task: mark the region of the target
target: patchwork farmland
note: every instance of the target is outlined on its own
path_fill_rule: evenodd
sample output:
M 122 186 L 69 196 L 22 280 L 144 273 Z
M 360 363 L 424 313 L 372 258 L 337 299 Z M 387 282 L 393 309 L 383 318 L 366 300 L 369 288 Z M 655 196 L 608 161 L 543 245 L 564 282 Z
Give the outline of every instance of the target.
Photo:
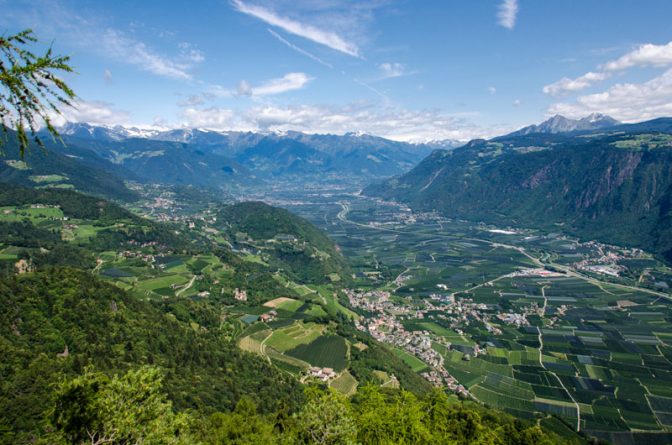
M 379 304 L 374 297 L 366 301 L 369 309 L 379 307 L 381 320 L 393 319 L 400 323 L 400 329 L 380 331 L 380 339 L 396 344 L 427 337 L 435 354 L 441 355 L 441 366 L 475 399 L 518 416 L 536 419 L 550 426 L 558 419 L 571 428 L 589 432 L 609 441 L 629 440 L 628 435 L 648 436 L 672 431 L 672 340 L 670 295 L 655 287 L 653 281 L 671 281 L 671 270 L 646 253 L 591 242 L 585 243 L 561 235 L 514 228 L 500 229 L 462 221 L 448 220 L 432 214 L 414 214 L 396 205 L 370 201 L 349 195 L 334 197 L 291 208 L 326 229 L 348 257 L 353 259 L 356 289 L 390 297 Z M 426 373 L 430 368 L 410 346 L 395 346 L 394 352 L 418 373 Z M 601 265 L 609 251 L 612 263 Z

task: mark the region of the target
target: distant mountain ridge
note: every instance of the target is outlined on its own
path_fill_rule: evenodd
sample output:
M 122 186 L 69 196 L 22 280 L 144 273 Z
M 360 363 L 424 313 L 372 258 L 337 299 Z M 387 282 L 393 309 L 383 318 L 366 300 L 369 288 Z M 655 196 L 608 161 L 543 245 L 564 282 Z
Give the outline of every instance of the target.
M 580 119 L 570 119 L 560 115 L 556 115 L 537 125 L 532 125 L 528 126 L 504 136 L 519 136 L 538 133 L 544 133 L 553 134 L 570 132 L 602 129 L 616 126 L 622 123 L 606 115 L 598 113 L 594 113 Z
M 436 210 L 447 216 L 499 224 L 507 224 L 564 231 L 585 238 L 643 248 L 659 254 L 672 263 L 672 118 L 663 118 L 650 121 L 575 133 L 544 133 L 512 134 L 487 141 L 478 139 L 452 151 L 437 150 L 408 173 L 368 187 L 364 190 L 365 194 L 406 203 L 418 210 Z
M 202 171 L 197 175 L 184 171 L 179 183 L 197 182 L 200 186 L 204 181 L 216 185 L 220 185 L 216 177 L 218 168 L 209 169 L 207 165 L 225 163 L 235 171 L 249 170 L 239 178 L 223 177 L 223 182 L 244 178 L 256 180 L 281 178 L 339 180 L 346 176 L 367 180 L 399 174 L 408 170 L 437 147 L 448 148 L 460 145 L 459 141 L 436 141 L 416 144 L 396 141 L 361 133 L 331 134 L 308 134 L 294 131 L 280 132 L 242 132 L 234 131 L 222 132 L 191 128 L 167 130 L 112 126 L 98 126 L 82 123 L 70 123 L 59 129 L 66 142 L 80 145 L 95 144 L 99 155 L 123 166 L 141 176 L 147 169 L 143 166 L 138 166 L 137 159 L 147 156 L 148 151 L 152 152 L 152 164 L 185 164 L 184 160 L 171 159 L 174 153 L 164 150 L 148 150 L 147 147 L 168 146 L 167 143 L 181 144 L 181 148 L 187 152 L 211 158 L 204 166 L 192 169 Z M 120 158 L 117 153 L 126 153 Z

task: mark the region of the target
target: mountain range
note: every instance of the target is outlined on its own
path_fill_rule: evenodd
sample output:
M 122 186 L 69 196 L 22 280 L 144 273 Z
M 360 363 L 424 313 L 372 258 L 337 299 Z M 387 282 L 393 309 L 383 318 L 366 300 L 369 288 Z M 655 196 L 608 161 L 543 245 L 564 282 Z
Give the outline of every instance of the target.
M 408 173 L 368 187 L 363 191 L 367 195 L 404 202 L 417 210 L 438 211 L 447 216 L 498 224 L 559 230 L 585 238 L 649 249 L 672 262 L 672 118 L 662 118 L 638 124 L 619 125 L 582 132 L 551 132 L 552 124 L 535 127 L 549 130 L 541 133 L 518 132 L 491 140 L 475 140 L 455 150 L 437 150 Z
M 552 134 L 601 129 L 617 126 L 620 122 L 606 115 L 598 113 L 594 113 L 580 119 L 570 119 L 560 115 L 556 115 L 543 122 L 540 124 L 527 126 L 508 135 L 509 136 L 519 136 L 537 133 L 548 133 Z
M 272 133 L 234 132 L 220 132 L 197 129 L 147 130 L 119 126 L 107 127 L 69 123 L 59 130 L 68 146 L 72 145 L 91 149 L 100 157 L 123 167 L 137 175 L 140 180 L 216 186 L 238 183 L 247 184 L 272 180 L 330 180 L 339 181 L 346 177 L 363 182 L 405 172 L 431 152 L 437 145 L 450 147 L 459 145 L 458 141 L 443 141 L 424 144 L 415 144 L 393 141 L 370 135 L 354 133 L 339 135 L 292 132 Z

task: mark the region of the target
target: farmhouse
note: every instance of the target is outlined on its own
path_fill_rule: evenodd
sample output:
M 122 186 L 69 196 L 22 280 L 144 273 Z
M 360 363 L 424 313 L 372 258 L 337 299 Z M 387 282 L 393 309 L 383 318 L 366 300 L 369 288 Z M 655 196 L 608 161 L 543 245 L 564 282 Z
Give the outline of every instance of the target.
M 313 366 L 309 368 L 309 376 L 315 377 L 319 379 L 323 382 L 326 382 L 331 379 L 336 377 L 336 374 L 332 368 L 326 368 L 328 367 L 322 368 Z
M 269 311 L 269 312 L 262 314 L 260 318 L 262 322 L 265 322 L 274 320 L 277 316 L 277 311 L 273 310 Z

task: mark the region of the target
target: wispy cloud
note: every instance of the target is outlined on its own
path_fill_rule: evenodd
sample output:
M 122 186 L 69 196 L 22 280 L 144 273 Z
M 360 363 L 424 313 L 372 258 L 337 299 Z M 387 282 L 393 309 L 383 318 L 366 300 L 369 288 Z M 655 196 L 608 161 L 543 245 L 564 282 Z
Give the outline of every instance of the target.
M 239 85 L 237 92 L 238 95 L 251 96 L 261 96 L 281 94 L 290 91 L 302 89 L 312 78 L 301 72 L 293 72 L 285 75 L 281 78 L 271 79 L 255 87 L 250 86 L 248 82 L 242 81 Z
M 129 37 L 117 30 L 109 29 L 97 41 L 104 54 L 119 61 L 134 65 L 141 69 L 163 77 L 185 80 L 190 80 L 192 77 L 188 71 L 190 63 L 179 63 L 170 58 L 164 57 L 153 51 L 143 43 Z
M 268 27 L 268 32 L 278 40 L 293 50 L 321 64 L 329 68 L 333 69 L 333 65 L 327 62 L 307 51 L 295 45 L 284 38 L 274 31 Z
M 64 41 L 76 47 L 109 59 L 135 66 L 142 70 L 164 77 L 182 80 L 191 80 L 190 69 L 204 60 L 204 54 L 189 43 L 180 43 L 173 54 L 162 54 L 136 37 L 131 30 L 125 30 L 109 26 L 105 18 L 92 15 L 83 16 L 62 2 L 38 0 L 26 1 L 14 0 L 22 5 L 14 10 L 0 15 L 0 25 L 13 27 L 36 28 L 45 39 L 57 37 L 60 42 Z
M 513 29 L 515 26 L 519 7 L 518 6 L 518 0 L 504 0 L 499 6 L 499 8 L 497 16 L 498 20 L 498 24 L 508 29 Z
M 180 57 L 185 60 L 195 63 L 200 63 L 204 61 L 205 57 L 202 51 L 198 49 L 192 44 L 188 42 L 182 42 L 177 46 L 180 50 Z
M 241 80 L 236 88 L 231 88 L 216 84 L 205 84 L 203 90 L 200 94 L 192 95 L 184 99 L 177 102 L 178 106 L 184 109 L 210 103 L 218 99 L 229 99 L 237 97 L 241 97 L 260 98 L 265 96 L 276 95 L 301 89 L 314 79 L 306 74 L 301 72 L 290 72 L 281 77 L 264 81 L 257 85 L 252 85 L 248 80 Z
M 491 95 L 495 95 L 497 92 L 497 90 L 495 86 L 488 86 L 487 90 Z
M 240 12 L 256 18 L 268 24 L 282 29 L 286 32 L 296 35 L 354 57 L 361 57 L 358 46 L 339 35 L 334 32 L 319 28 L 310 24 L 300 22 L 290 18 L 281 16 L 266 8 L 259 6 L 244 3 L 240 0 L 232 0 L 232 5 Z
M 405 64 L 396 62 L 386 62 L 379 65 L 379 69 L 381 73 L 381 79 L 386 79 L 391 78 L 402 77 L 417 74 L 417 70 L 409 70 Z
M 377 88 L 374 87 L 368 83 L 361 80 L 357 78 L 352 78 L 352 81 L 374 93 L 384 100 L 385 104 L 390 104 L 391 102 L 389 97 L 382 91 Z

